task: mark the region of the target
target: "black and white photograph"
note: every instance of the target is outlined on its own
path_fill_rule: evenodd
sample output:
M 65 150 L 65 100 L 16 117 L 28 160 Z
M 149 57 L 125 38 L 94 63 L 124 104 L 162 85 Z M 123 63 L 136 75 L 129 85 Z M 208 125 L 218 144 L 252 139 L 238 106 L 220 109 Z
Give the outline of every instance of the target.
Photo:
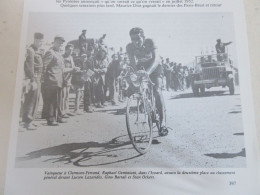
M 104 14 L 86 13 L 34 13 L 29 14 L 27 29 L 24 63 L 18 65 L 24 67 L 24 75 L 21 84 L 20 115 L 16 149 L 16 168 L 82 168 L 86 167 L 123 168 L 247 168 L 242 114 L 243 110 L 240 97 L 239 64 L 236 45 L 234 22 L 232 13 L 145 13 L 108 13 Z

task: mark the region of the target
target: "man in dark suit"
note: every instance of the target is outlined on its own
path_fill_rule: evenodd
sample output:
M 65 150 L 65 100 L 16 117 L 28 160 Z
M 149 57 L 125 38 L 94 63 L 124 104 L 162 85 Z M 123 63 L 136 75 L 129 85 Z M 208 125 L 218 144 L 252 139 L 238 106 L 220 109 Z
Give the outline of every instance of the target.
M 41 81 L 43 69 L 43 64 L 42 55 L 39 50 L 39 49 L 42 45 L 44 36 L 42 33 L 35 33 L 34 36 L 34 41 L 32 45 L 27 49 L 27 55 L 24 66 L 25 75 L 25 79 L 29 81 L 27 87 L 27 91 L 24 95 L 23 114 L 23 121 L 27 130 L 35 130 L 36 126 L 33 124 L 33 120 L 34 120 L 37 113 L 38 109 L 39 100 L 41 92 Z
M 56 122 L 62 123 L 67 122 L 63 120 L 62 115 L 63 117 L 62 108 L 62 98 L 63 76 L 63 72 L 64 62 L 63 57 L 61 51 L 62 46 L 65 41 L 63 37 L 57 35 L 54 39 L 53 47 L 48 51 L 46 53 L 44 59 L 44 73 L 45 71 L 44 79 L 44 83 L 46 90 L 45 98 L 46 114 L 46 118 L 48 125 L 52 126 L 56 126 L 59 124 Z
M 112 105 L 116 105 L 115 96 L 116 79 L 117 79 L 120 73 L 120 60 L 117 54 L 113 54 L 112 57 L 112 61 L 109 63 L 105 77 L 105 88 L 109 90 L 109 101 L 110 101 Z M 106 92 L 105 93 L 106 95 Z

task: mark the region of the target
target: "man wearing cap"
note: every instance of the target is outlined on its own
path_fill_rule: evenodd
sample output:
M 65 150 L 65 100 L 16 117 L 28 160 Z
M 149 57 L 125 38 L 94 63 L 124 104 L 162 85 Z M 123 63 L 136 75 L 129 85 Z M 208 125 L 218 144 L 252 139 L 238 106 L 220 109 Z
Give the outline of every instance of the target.
M 63 37 L 57 35 L 54 39 L 53 47 L 48 51 L 45 53 L 43 64 L 44 62 L 44 83 L 46 91 L 45 97 L 45 101 L 44 103 L 46 107 L 46 118 L 48 125 L 52 126 L 56 126 L 59 124 L 56 122 L 62 123 L 67 122 L 63 120 L 62 115 L 63 115 L 62 110 L 62 98 L 63 76 L 63 72 L 64 62 L 63 57 L 61 53 L 61 49 L 65 41 Z
M 216 46 L 215 46 L 217 54 L 219 54 L 217 57 L 218 61 L 222 61 L 223 59 L 223 57 L 225 58 L 227 57 L 225 53 L 226 53 L 226 51 L 225 47 L 231 44 L 233 42 L 223 43 L 222 43 L 221 39 L 218 39 L 217 42 Z M 223 56 L 221 55 L 225 55 Z
M 79 44 L 80 54 L 86 53 L 87 49 L 87 43 L 86 34 L 87 30 L 82 30 L 82 33 L 79 37 Z
M 29 81 L 28 85 L 27 86 L 27 94 L 26 92 L 24 96 L 23 115 L 23 121 L 27 130 L 35 130 L 36 128 L 34 124 L 33 125 L 33 120 L 34 120 L 38 110 L 38 105 L 40 96 L 41 88 L 41 81 L 43 69 L 43 64 L 42 55 L 39 50 L 42 45 L 44 36 L 42 33 L 35 33 L 34 36 L 34 41 L 32 45 L 27 49 L 27 56 L 24 65 L 25 79 Z

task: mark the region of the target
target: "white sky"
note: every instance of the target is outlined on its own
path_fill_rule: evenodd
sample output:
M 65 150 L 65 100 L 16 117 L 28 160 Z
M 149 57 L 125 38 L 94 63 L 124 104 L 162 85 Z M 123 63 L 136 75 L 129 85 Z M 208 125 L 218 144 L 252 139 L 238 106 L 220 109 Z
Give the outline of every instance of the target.
M 28 46 L 32 42 L 34 32 L 42 32 L 45 36 L 45 41 L 51 43 L 55 35 L 63 35 L 66 41 L 70 41 L 78 38 L 81 33 L 82 29 L 87 29 L 87 38 L 98 38 L 107 33 L 106 42 L 109 47 L 115 47 L 118 51 L 121 46 L 125 50 L 126 45 L 130 42 L 129 31 L 132 27 L 139 27 L 143 28 L 147 38 L 152 38 L 157 46 L 159 55 L 164 57 L 168 57 L 173 61 L 185 64 L 193 61 L 195 56 L 201 54 L 201 50 L 208 50 L 211 54 L 212 48 L 215 52 L 216 39 L 221 38 L 223 42 L 233 42 L 228 49 L 234 61 L 236 61 L 234 33 L 233 18 L 232 14 L 226 13 L 182 13 L 140 14 L 113 14 L 109 13 L 105 14 L 73 13 L 30 13 L 27 42 Z

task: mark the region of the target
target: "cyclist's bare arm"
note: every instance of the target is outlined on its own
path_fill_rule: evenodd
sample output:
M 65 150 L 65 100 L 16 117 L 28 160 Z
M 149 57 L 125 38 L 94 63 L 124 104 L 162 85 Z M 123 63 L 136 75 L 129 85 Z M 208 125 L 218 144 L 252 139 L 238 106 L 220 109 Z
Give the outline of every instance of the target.
M 136 72 L 136 68 L 137 64 L 135 56 L 131 53 L 128 53 L 129 62 L 129 66 L 132 67 Z
M 155 48 L 152 52 L 152 57 L 151 64 L 147 70 L 147 73 L 150 75 L 158 66 L 158 62 L 159 58 L 157 53 Z

